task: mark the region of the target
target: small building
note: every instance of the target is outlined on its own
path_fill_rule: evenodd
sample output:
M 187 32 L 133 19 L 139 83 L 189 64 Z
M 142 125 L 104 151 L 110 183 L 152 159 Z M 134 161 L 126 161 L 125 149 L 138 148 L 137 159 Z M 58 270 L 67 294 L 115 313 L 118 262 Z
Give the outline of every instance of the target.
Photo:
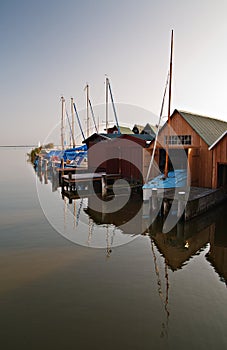
M 142 134 L 148 134 L 154 136 L 156 135 L 157 131 L 157 127 L 152 125 L 153 124 L 147 123 L 143 129 L 141 133 Z
M 134 134 L 146 134 L 151 135 L 155 137 L 157 131 L 157 127 L 152 125 L 152 124 L 147 123 L 145 126 L 146 127 L 136 124 L 135 124 L 132 130 Z
M 135 124 L 132 130 L 134 134 L 141 134 L 144 128 L 144 126 L 136 124 Z
M 122 134 L 133 134 L 133 131 L 128 127 L 119 126 L 120 132 Z M 107 129 L 107 134 L 117 134 L 119 133 L 118 128 L 115 124 L 113 127 Z
M 155 161 L 158 165 L 160 169 L 163 173 L 164 169 L 166 156 L 166 149 L 168 149 L 169 161 L 169 170 L 172 170 L 174 162 L 174 169 L 187 169 L 190 174 L 190 186 L 212 188 L 227 187 L 227 122 L 212 118 L 181 111 L 175 109 L 170 118 L 170 127 L 166 122 L 159 132 L 157 146 L 155 152 Z M 153 153 L 154 141 L 149 146 L 150 153 Z M 156 176 L 157 172 L 151 175 Z
M 109 174 L 121 174 L 122 177 L 134 183 L 143 184 L 146 175 L 150 160 L 150 155 L 147 151 L 147 148 L 154 137 L 146 134 L 97 134 L 95 133 L 82 142 L 86 143 L 88 150 L 88 167 L 90 171 L 99 172 L 103 171 Z

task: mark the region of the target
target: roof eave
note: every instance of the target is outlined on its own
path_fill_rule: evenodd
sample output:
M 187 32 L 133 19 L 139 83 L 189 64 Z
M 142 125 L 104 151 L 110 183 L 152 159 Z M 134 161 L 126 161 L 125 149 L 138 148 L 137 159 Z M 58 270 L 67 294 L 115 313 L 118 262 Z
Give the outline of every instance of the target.
M 210 150 L 217 144 L 218 144 L 221 139 L 227 134 L 227 130 L 212 144 L 208 149 L 209 150 Z

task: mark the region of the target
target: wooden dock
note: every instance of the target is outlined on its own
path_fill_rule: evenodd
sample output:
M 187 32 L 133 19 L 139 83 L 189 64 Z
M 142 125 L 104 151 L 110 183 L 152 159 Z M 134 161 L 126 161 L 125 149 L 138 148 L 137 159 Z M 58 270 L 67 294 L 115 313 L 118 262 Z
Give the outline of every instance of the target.
M 161 193 L 153 193 L 150 199 L 150 208 L 158 208 L 158 203 L 162 202 L 161 211 L 164 216 L 168 215 L 170 211 L 174 212 L 174 210 L 186 221 L 191 219 L 205 212 L 221 203 L 223 201 L 227 200 L 227 194 L 222 188 L 216 189 L 205 188 L 197 187 L 189 187 L 187 192 L 181 192 L 181 189 L 175 193 L 175 189 L 169 189 Z
M 106 174 L 105 172 L 99 173 L 81 173 L 81 174 L 69 172 L 68 175 L 61 175 L 61 181 L 62 197 L 67 196 L 70 200 L 79 198 L 82 196 L 86 197 L 91 193 L 97 192 L 104 196 L 107 192 L 108 186 L 112 186 L 114 181 L 121 178 L 121 174 Z

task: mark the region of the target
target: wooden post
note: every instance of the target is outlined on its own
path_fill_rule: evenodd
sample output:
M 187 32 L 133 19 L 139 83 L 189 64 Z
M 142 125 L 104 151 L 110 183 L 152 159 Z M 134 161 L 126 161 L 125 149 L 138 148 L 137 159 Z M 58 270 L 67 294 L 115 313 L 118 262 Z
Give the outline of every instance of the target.
M 48 160 L 46 159 L 44 159 L 44 172 L 47 172 L 47 168 Z
M 158 206 L 158 199 L 157 194 L 158 190 L 155 188 L 153 188 L 152 191 L 152 198 L 151 196 L 152 200 L 152 210 L 155 211 L 157 210 Z
M 164 200 L 163 203 L 163 214 L 165 218 L 168 214 L 169 212 L 169 204 L 167 200 Z
M 177 216 L 179 219 L 182 215 L 184 211 L 185 197 L 185 192 L 178 192 L 178 205 Z
M 106 194 L 106 175 L 102 175 L 101 182 L 102 192 L 102 196 L 105 196 Z
M 38 164 L 41 169 L 42 166 L 42 157 L 39 156 L 39 160 Z
M 72 174 L 70 171 L 68 174 L 69 184 L 69 188 L 71 192 L 72 190 Z

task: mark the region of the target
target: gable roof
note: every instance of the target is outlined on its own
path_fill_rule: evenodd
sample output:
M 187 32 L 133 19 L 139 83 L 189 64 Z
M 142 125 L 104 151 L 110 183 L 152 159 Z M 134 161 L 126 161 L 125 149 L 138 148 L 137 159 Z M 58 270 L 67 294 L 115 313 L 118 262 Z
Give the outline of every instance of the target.
M 120 126 L 120 130 L 121 134 L 134 134 L 132 130 L 128 127 L 126 127 Z
M 91 141 L 95 140 L 99 138 L 100 139 L 107 140 L 119 137 L 120 136 L 122 135 L 120 134 L 115 133 L 111 134 L 107 134 L 101 133 L 99 134 L 95 133 L 91 135 L 86 139 L 81 142 L 83 143 L 87 143 Z
M 171 117 L 173 116 L 175 112 L 178 112 L 183 118 L 207 144 L 209 146 L 216 142 L 227 129 L 227 122 L 220 120 L 208 117 L 195 114 L 192 114 L 188 112 L 183 111 L 179 111 L 175 109 L 174 112 Z
M 133 132 L 129 127 L 119 126 L 120 130 L 120 133 L 123 134 L 133 134 Z M 110 131 L 118 130 L 118 128 L 115 124 L 113 127 L 109 127 L 108 130 L 108 136 L 111 132 Z M 106 130 L 105 128 L 104 130 Z
M 143 130 L 150 129 L 155 135 L 157 131 L 157 127 L 149 123 L 147 123 L 144 128 Z

